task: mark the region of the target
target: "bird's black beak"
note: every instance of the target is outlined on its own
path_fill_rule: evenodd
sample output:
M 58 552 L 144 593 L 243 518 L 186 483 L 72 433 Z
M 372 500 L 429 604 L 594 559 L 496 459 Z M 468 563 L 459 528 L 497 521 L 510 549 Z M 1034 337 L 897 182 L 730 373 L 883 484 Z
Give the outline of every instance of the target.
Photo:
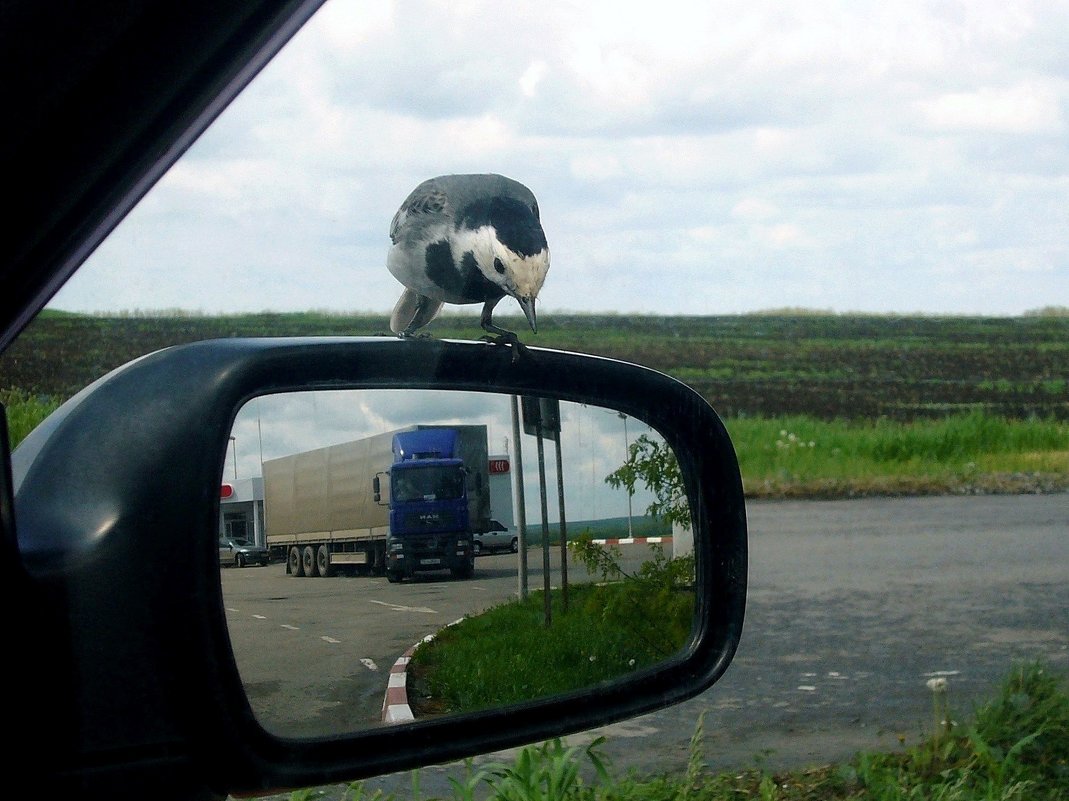
M 528 321 L 533 332 L 537 333 L 535 305 L 535 299 L 532 297 L 518 297 L 516 298 Z

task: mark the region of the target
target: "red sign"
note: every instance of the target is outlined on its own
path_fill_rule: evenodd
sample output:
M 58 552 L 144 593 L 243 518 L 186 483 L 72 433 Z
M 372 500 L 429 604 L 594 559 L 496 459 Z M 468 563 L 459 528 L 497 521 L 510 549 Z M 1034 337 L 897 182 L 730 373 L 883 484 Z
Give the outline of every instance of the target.
M 490 474 L 508 474 L 510 467 L 508 459 L 491 459 L 489 462 L 489 467 L 488 469 Z
M 228 498 L 232 496 L 234 492 L 234 487 L 230 484 L 225 483 L 221 485 L 220 494 L 220 498 Z

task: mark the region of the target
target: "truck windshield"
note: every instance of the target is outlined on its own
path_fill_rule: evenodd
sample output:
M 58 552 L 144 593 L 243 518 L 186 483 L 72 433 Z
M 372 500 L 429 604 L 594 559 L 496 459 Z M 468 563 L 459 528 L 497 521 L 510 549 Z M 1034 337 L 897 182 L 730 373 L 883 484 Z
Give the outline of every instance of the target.
M 399 469 L 395 468 L 392 478 L 393 499 L 398 502 L 455 499 L 462 497 L 464 489 L 464 475 L 459 467 L 428 466 Z

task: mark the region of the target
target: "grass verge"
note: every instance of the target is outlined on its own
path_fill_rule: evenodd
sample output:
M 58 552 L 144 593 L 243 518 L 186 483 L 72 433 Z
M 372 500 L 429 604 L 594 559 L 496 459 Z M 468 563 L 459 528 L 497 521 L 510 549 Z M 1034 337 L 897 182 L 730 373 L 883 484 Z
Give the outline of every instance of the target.
M 567 611 L 559 590 L 551 592 L 551 626 L 545 626 L 544 593 L 534 591 L 526 600 L 507 602 L 448 627 L 417 649 L 409 666 L 409 700 L 417 715 L 475 710 L 506 705 L 590 687 L 660 662 L 679 651 L 689 639 L 694 618 L 694 589 L 682 583 L 679 577 L 693 570 L 692 560 L 667 560 L 661 551 L 638 575 L 610 583 L 570 585 Z
M 737 418 L 725 421 L 737 451 L 747 498 L 835 498 L 860 496 L 1013 492 L 1049 492 L 1069 489 L 1069 422 L 1052 420 L 1011 420 L 977 411 L 936 420 L 918 420 L 906 423 L 884 419 L 869 421 L 822 421 L 811 417 Z

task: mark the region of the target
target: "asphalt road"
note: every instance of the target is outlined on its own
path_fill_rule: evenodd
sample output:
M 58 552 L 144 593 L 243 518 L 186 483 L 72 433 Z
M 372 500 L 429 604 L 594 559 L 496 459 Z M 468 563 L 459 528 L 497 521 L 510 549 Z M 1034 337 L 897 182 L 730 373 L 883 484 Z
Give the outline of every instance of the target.
M 609 737 L 604 749 L 617 771 L 675 772 L 686 764 L 688 742 L 700 716 L 704 716 L 705 756 L 712 769 L 732 769 L 760 762 L 773 767 L 799 766 L 848 758 L 859 749 L 890 749 L 915 742 L 931 730 L 932 704 L 926 681 L 936 675 L 948 678 L 954 716 L 966 718 L 973 705 L 989 696 L 1016 661 L 1040 659 L 1058 671 L 1069 672 L 1069 495 L 953 497 L 749 504 L 750 578 L 746 627 L 739 652 L 723 680 L 700 696 L 674 707 L 599 730 L 569 736 L 568 743 L 580 743 L 602 733 Z M 424 768 L 419 779 L 424 796 L 451 796 L 445 776 L 461 774 L 460 765 Z M 366 781 L 366 787 L 409 797 L 413 779 L 406 773 Z M 475 761 L 508 759 L 508 753 L 483 756 Z
M 381 712 L 391 666 L 407 649 L 454 621 L 518 596 L 518 554 L 504 553 L 477 557 L 474 578 L 454 581 L 447 572 L 428 573 L 394 585 L 381 576 L 339 576 L 309 579 L 285 575 L 285 564 L 222 570 L 222 583 L 229 630 L 243 684 L 258 719 L 268 730 L 283 736 L 321 736 L 349 732 L 381 725 Z M 544 587 L 543 554 L 539 548 L 528 551 L 528 586 L 532 591 Z M 559 547 L 550 552 L 550 586 L 560 586 Z M 648 547 L 631 549 L 623 564 L 636 566 L 649 555 Z M 591 580 L 581 565 L 571 564 L 568 573 L 574 582 Z

